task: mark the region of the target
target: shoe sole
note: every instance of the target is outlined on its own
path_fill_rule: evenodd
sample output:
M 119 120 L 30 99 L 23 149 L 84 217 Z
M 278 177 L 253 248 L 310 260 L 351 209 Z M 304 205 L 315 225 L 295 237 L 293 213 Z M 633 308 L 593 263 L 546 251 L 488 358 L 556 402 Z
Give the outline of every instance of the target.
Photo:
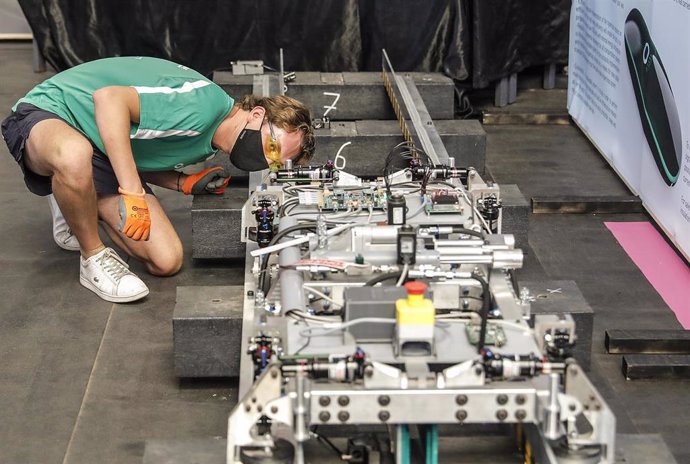
M 130 296 L 122 297 L 112 296 L 105 293 L 100 290 L 92 284 L 89 280 L 84 278 L 85 277 L 80 276 L 80 282 L 83 286 L 97 294 L 102 299 L 110 302 L 119 303 L 123 303 L 136 301 L 143 298 L 149 294 L 149 290 L 148 288 L 141 292 L 137 294 Z

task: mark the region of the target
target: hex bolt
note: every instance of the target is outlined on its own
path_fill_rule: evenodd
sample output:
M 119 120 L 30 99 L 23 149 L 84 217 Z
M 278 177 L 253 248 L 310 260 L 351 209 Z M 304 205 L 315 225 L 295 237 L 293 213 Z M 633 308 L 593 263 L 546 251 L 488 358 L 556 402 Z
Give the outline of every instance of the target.
M 524 395 L 520 394 L 518 394 L 515 399 L 515 400 L 518 405 L 522 405 L 525 404 L 526 400 L 526 398 Z
M 458 405 L 465 405 L 468 401 L 468 399 L 467 395 L 462 394 L 456 396 L 455 400 Z
M 458 421 L 463 422 L 467 417 L 467 413 L 465 410 L 461 409 L 456 412 L 455 416 Z
M 328 406 L 331 402 L 331 401 L 330 397 L 326 396 L 321 396 L 319 399 L 319 404 L 323 407 L 324 407 Z
M 379 419 L 383 422 L 387 422 L 390 417 L 390 413 L 387 411 L 380 411 L 378 415 Z
M 350 400 L 348 396 L 343 395 L 338 397 L 338 404 L 341 406 L 346 406 L 349 404 Z
M 508 401 L 508 396 L 504 394 L 499 394 L 496 399 L 497 403 L 500 405 L 505 405 Z
M 506 410 L 502 409 L 501 409 L 496 412 L 496 416 L 499 421 L 503 421 L 507 418 L 508 414 Z
M 272 406 L 270 410 L 272 414 L 277 414 L 279 409 L 278 408 L 277 406 Z
M 349 418 L 350 416 L 348 412 L 346 411 L 340 411 L 338 414 L 338 419 L 342 422 L 346 422 Z
M 330 419 L 330 413 L 327 411 L 323 411 L 319 413 L 319 420 L 322 422 L 328 422 Z
M 390 397 L 387 395 L 382 395 L 378 397 L 378 403 L 382 406 L 387 406 L 389 403 L 390 405 Z
M 515 412 L 515 416 L 518 421 L 522 421 L 526 418 L 526 414 L 527 415 L 525 410 L 520 409 Z

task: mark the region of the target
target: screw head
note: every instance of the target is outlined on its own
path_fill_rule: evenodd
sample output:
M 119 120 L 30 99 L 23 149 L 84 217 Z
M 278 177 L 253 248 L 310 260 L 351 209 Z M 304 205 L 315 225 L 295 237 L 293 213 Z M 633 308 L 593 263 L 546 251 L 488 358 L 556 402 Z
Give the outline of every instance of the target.
M 369 378 L 373 376 L 374 372 L 374 371 L 373 367 L 369 366 L 367 366 L 364 371 L 365 376 Z
M 277 414 L 279 409 L 278 408 L 277 406 L 272 406 L 270 410 L 272 414 Z
M 390 397 L 387 395 L 382 395 L 378 397 L 378 403 L 382 406 L 387 406 L 389 403 L 390 405 Z
M 263 409 L 261 405 L 257 405 L 257 412 L 261 413 Z
M 576 404 L 574 403 L 570 403 L 569 406 L 568 405 L 570 411 L 574 412 L 576 409 Z
M 349 418 L 350 416 L 348 412 L 346 411 L 340 411 L 338 414 L 338 419 L 342 422 L 346 422 Z
M 525 404 L 526 400 L 526 398 L 524 395 L 520 394 L 518 394 L 515 399 L 515 400 L 518 405 L 522 405 Z
M 526 417 L 526 411 L 521 409 L 520 409 L 515 412 L 515 416 L 518 421 L 523 421 Z
M 387 411 L 380 411 L 378 415 L 379 419 L 383 422 L 384 422 L 388 421 L 390 417 L 390 413 Z
M 463 422 L 467 417 L 467 413 L 465 410 L 461 409 L 456 412 L 455 416 L 458 421 Z
M 502 409 L 501 409 L 496 412 L 496 416 L 499 421 L 503 421 L 507 418 L 508 414 L 506 410 Z
M 474 368 L 475 374 L 476 376 L 480 376 L 483 372 L 483 368 L 481 366 L 477 366 Z
M 331 402 L 331 401 L 330 397 L 326 396 L 322 396 L 320 397 L 319 398 L 319 404 L 324 407 L 329 405 Z
M 270 374 L 272 378 L 277 378 L 278 376 L 278 371 L 275 369 L 271 369 L 271 373 Z
M 245 407 L 245 411 L 248 412 L 252 411 L 251 410 L 251 407 L 248 403 Z
M 465 405 L 468 401 L 468 399 L 467 395 L 462 394 L 456 396 L 455 400 L 458 405 Z
M 247 296 L 251 297 L 254 296 L 254 292 L 252 290 L 248 290 L 250 291 L 247 291 Z
M 319 414 L 319 420 L 322 422 L 328 422 L 330 419 L 330 413 L 327 411 L 321 411 Z
M 504 394 L 499 394 L 496 399 L 498 404 L 501 405 L 505 405 L 508 401 L 508 396 Z
M 350 400 L 348 396 L 343 395 L 338 397 L 338 404 L 341 406 L 346 406 L 349 404 Z

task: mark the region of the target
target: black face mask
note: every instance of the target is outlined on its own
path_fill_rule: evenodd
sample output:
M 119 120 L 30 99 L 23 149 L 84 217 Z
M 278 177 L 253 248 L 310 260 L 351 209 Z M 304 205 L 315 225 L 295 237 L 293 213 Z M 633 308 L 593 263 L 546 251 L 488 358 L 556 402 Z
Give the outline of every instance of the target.
M 240 134 L 229 154 L 230 160 L 233 165 L 239 169 L 246 171 L 260 171 L 268 168 L 269 166 L 263 151 L 263 146 L 260 128 L 259 130 L 248 129 L 245 127 Z

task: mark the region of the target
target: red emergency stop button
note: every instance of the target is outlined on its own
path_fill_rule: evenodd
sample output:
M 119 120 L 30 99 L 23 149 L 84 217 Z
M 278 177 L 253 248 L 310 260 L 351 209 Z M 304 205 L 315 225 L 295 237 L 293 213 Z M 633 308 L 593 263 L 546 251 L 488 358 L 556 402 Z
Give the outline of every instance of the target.
M 411 281 L 404 284 L 404 288 L 405 287 L 409 295 L 423 295 L 427 288 L 427 284 L 423 282 L 417 281 Z

